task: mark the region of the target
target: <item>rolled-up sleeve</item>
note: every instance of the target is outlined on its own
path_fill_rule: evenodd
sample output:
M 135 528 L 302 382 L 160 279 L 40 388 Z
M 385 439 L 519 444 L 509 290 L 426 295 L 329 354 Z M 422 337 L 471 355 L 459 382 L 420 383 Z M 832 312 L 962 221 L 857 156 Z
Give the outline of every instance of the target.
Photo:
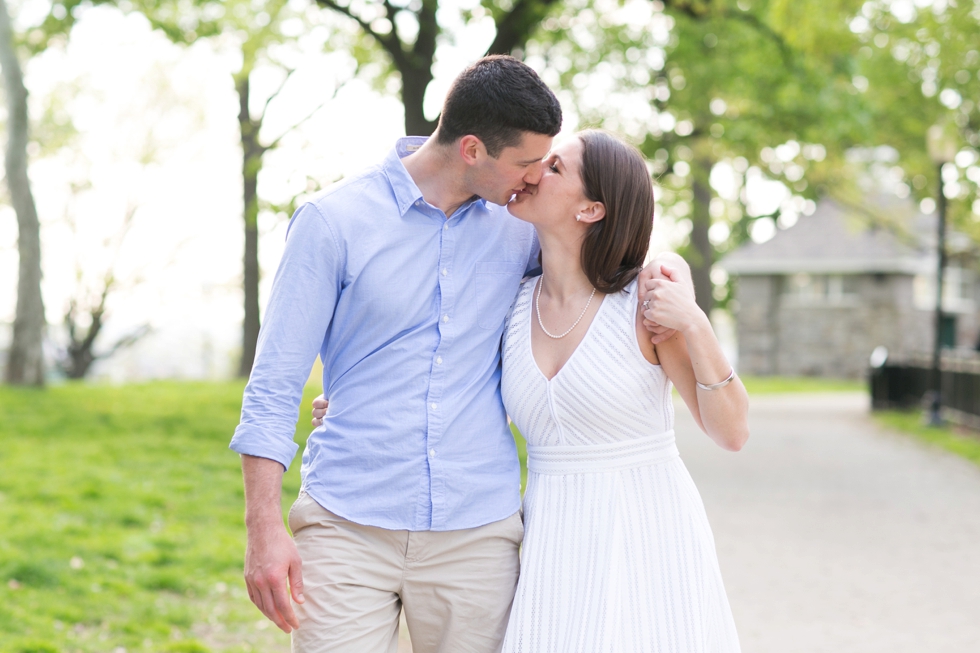
M 229 447 L 239 453 L 275 460 L 288 469 L 299 446 L 293 441 L 300 400 L 314 361 L 321 348 L 335 308 L 342 280 L 343 254 L 327 220 L 314 204 L 305 204 L 296 211 L 288 227 L 285 250 L 278 268 L 260 332 L 255 362 L 244 393 L 241 419 Z

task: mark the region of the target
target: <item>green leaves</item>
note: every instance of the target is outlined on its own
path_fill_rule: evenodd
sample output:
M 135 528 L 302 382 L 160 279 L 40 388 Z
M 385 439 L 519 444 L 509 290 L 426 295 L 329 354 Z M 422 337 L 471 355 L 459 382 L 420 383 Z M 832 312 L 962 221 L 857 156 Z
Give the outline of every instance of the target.
M 980 169 L 977 165 L 980 146 L 980 9 L 973 2 L 947 3 L 919 11 L 902 10 L 902 5 L 880 2 L 866 3 L 852 25 L 862 44 L 858 73 L 868 80 L 868 92 L 875 109 L 875 141 L 893 147 L 901 154 L 897 163 L 905 172 L 905 182 L 916 199 L 934 198 L 941 188 L 948 198 L 951 224 L 957 229 L 980 237 L 980 193 Z M 951 126 L 958 140 L 958 154 L 943 167 L 943 181 L 939 179 L 937 164 L 928 153 L 927 132 L 935 124 Z
M 679 0 L 661 2 L 568 0 L 561 14 L 549 18 L 528 48 L 529 58 L 545 68 L 546 80 L 562 89 L 563 101 L 574 108 L 580 125 L 601 125 L 634 139 L 651 161 L 661 187 L 657 215 L 667 215 L 675 225 L 674 237 L 705 287 L 715 256 L 748 238 L 753 220 L 780 216 L 779 206 L 766 215 L 752 214 L 742 191 L 729 198 L 711 197 L 710 179 L 713 167 L 725 161 L 744 190 L 748 170 L 785 183 L 794 205 L 817 197 L 817 187 L 829 184 L 834 178 L 819 172 L 828 168 L 803 155 L 805 144 L 820 145 L 822 161 L 842 161 L 847 148 L 872 141 L 873 110 L 852 84 L 861 43 L 848 28 L 848 13 L 859 9 L 860 3 L 843 0 L 828 3 L 772 0 L 698 2 Z M 795 143 L 796 155 L 786 160 L 763 153 L 786 143 Z M 729 163 L 740 160 L 737 171 Z

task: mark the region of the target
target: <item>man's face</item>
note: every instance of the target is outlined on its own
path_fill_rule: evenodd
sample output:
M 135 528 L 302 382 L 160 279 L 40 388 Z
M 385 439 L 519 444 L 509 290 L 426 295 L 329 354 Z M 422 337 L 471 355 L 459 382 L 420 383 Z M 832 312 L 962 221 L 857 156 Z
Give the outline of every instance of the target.
M 543 162 L 543 172 L 537 184 L 530 184 L 514 198 L 507 208 L 511 214 L 540 228 L 551 228 L 555 225 L 574 224 L 573 217 L 594 203 L 587 198 L 582 179 L 582 170 L 583 144 L 580 138 L 572 137 L 559 144 Z
M 551 148 L 553 137 L 529 132 L 525 132 L 521 140 L 516 146 L 504 148 L 496 158 L 484 154 L 474 165 L 472 192 L 490 202 L 500 205 L 506 205 L 515 194 L 529 184 L 538 184 L 542 173 L 542 161 Z

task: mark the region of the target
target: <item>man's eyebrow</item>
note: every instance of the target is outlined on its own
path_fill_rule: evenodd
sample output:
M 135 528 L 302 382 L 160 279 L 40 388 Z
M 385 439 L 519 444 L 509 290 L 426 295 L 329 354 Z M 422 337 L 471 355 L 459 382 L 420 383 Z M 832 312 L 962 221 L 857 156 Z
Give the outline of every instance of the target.
M 544 160 L 544 158 L 534 158 L 525 160 L 519 162 L 519 164 L 524 165 L 530 165 Z

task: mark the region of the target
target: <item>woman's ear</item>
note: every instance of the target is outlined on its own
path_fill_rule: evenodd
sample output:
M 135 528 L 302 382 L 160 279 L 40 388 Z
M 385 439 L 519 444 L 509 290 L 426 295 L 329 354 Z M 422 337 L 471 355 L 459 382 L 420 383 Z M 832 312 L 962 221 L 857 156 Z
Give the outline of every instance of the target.
M 601 202 L 591 202 L 581 209 L 576 215 L 581 217 L 578 221 L 585 223 L 593 223 L 602 220 L 605 216 L 605 205 Z

